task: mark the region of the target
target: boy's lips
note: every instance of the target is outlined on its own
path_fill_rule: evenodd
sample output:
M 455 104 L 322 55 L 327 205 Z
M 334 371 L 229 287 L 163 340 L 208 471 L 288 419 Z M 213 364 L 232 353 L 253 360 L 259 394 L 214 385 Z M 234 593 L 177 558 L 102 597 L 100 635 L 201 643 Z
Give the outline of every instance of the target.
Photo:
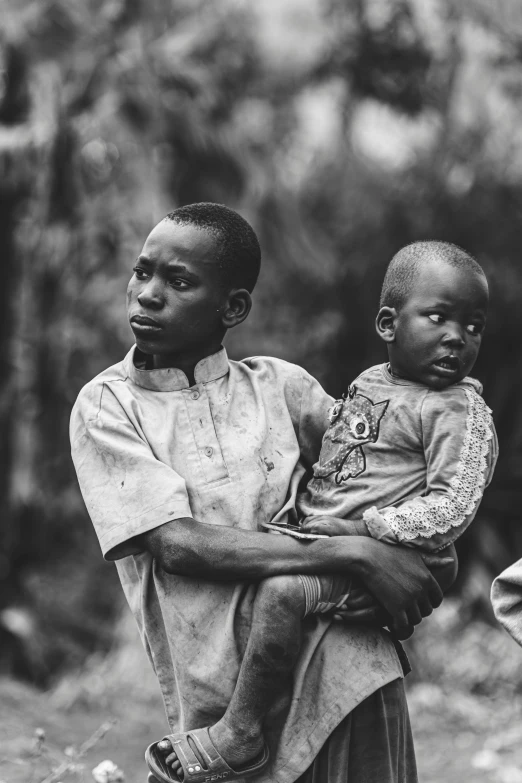
M 156 321 L 152 318 L 148 316 L 142 315 L 133 315 L 130 320 L 131 325 L 134 331 L 139 331 L 143 332 L 150 331 L 155 331 L 161 329 L 161 324 Z

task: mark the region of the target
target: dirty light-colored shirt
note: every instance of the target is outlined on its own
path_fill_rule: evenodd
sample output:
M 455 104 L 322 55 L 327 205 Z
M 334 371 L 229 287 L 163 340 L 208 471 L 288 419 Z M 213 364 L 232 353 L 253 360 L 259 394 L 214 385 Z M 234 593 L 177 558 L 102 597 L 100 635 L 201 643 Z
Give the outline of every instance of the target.
M 100 374 L 81 391 L 71 417 L 72 453 L 84 499 L 106 558 L 116 559 L 121 582 L 160 683 L 172 731 L 208 726 L 222 716 L 232 695 L 249 632 L 256 586 L 248 582 L 215 582 L 164 573 L 148 552 L 137 547 L 134 537 L 169 521 L 189 516 L 201 522 L 258 531 L 282 509 L 293 510 L 299 481 L 317 459 L 332 400 L 315 380 L 299 367 L 263 356 L 230 363 L 224 349 L 202 360 L 195 369 L 195 385 L 190 387 L 185 374 L 177 369 L 149 370 L 137 368 L 134 348 L 123 361 Z M 361 701 L 385 684 L 403 675 L 395 650 L 385 631 L 342 626 L 321 615 L 304 620 L 305 641 L 294 674 L 292 690 L 281 694 L 268 719 L 267 739 L 272 754 L 269 769 L 257 779 L 266 783 L 291 783 L 306 769 L 337 724 Z
M 498 453 L 497 441 L 491 414 L 481 395 L 482 387 L 475 379 L 467 378 L 441 391 L 391 375 L 387 364 L 381 364 L 366 370 L 351 385 L 345 399 L 336 401 L 329 414 L 330 424 L 324 436 L 320 456 L 313 469 L 314 475 L 305 492 L 299 495 L 298 506 L 301 515 L 327 514 L 353 520 L 364 519 L 371 535 L 391 543 L 399 542 L 437 551 L 454 542 L 473 520 L 486 487 L 491 481 Z

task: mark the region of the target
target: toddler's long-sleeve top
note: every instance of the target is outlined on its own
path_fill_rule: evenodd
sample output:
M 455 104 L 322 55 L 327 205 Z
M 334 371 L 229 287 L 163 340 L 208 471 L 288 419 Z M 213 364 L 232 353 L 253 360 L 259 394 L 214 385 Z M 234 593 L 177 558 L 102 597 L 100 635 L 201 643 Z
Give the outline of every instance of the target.
M 363 372 L 350 387 L 345 399 L 337 401 L 330 412 L 330 425 L 324 436 L 319 460 L 314 466 L 314 475 L 305 492 L 299 496 L 299 513 L 303 516 L 326 514 L 354 520 L 363 518 L 371 536 L 393 543 L 399 542 L 435 551 L 445 548 L 463 532 L 474 518 L 485 488 L 491 480 L 497 456 L 497 441 L 491 414 L 481 395 L 482 387 L 478 381 L 469 378 L 440 391 L 392 375 L 384 363 Z

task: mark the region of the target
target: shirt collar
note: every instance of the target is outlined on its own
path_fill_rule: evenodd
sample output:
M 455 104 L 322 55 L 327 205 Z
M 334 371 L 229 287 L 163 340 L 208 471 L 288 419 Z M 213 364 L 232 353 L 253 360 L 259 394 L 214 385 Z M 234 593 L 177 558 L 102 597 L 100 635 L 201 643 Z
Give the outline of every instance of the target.
M 177 368 L 170 368 L 151 370 L 141 369 L 135 365 L 134 360 L 137 347 L 133 346 L 125 358 L 123 363 L 127 376 L 138 386 L 151 390 L 164 392 L 177 391 L 189 388 L 189 380 L 183 371 Z M 195 368 L 194 374 L 196 384 L 210 382 L 226 375 L 230 369 L 226 350 L 222 347 L 219 351 L 200 360 Z

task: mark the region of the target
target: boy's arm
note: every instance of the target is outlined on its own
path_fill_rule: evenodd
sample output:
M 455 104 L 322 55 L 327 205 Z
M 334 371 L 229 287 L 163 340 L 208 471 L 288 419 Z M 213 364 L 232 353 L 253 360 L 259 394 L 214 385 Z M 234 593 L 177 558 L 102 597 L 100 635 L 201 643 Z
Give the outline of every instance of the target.
M 297 435 L 300 449 L 301 461 L 311 475 L 312 467 L 319 458 L 323 436 L 329 424 L 328 413 L 334 402 L 333 398 L 327 394 L 319 382 L 309 374 L 303 371 L 303 375 L 299 408 L 293 414 L 296 424 Z M 289 410 L 293 412 L 294 406 L 292 398 L 287 399 Z
M 169 520 L 188 517 L 192 514 L 184 479 L 170 467 L 156 459 L 149 445 L 134 426 L 107 385 L 85 387 L 72 411 L 70 432 L 72 456 L 84 501 L 97 534 L 104 557 L 109 561 L 142 552 L 136 540 L 139 535 Z
M 416 624 L 442 601 L 442 592 L 418 552 L 400 547 L 392 547 L 369 538 L 341 537 L 303 543 L 286 536 L 274 536 L 262 533 L 200 523 L 190 517 L 167 523 L 143 534 L 136 541 L 136 549 L 147 549 L 165 572 L 213 581 L 258 580 L 281 574 L 342 573 L 358 577 L 393 618 L 397 627 Z M 448 565 L 449 558 L 434 558 L 442 565 Z
M 498 451 L 496 436 L 490 411 L 479 394 L 470 389 L 455 388 L 439 392 L 429 392 L 423 404 L 421 416 L 423 443 L 427 466 L 427 487 L 425 493 L 396 507 L 371 508 L 362 515 L 370 533 L 374 538 L 391 543 L 399 543 L 431 552 L 439 552 L 455 541 L 466 529 L 474 518 L 485 488 L 491 481 Z

